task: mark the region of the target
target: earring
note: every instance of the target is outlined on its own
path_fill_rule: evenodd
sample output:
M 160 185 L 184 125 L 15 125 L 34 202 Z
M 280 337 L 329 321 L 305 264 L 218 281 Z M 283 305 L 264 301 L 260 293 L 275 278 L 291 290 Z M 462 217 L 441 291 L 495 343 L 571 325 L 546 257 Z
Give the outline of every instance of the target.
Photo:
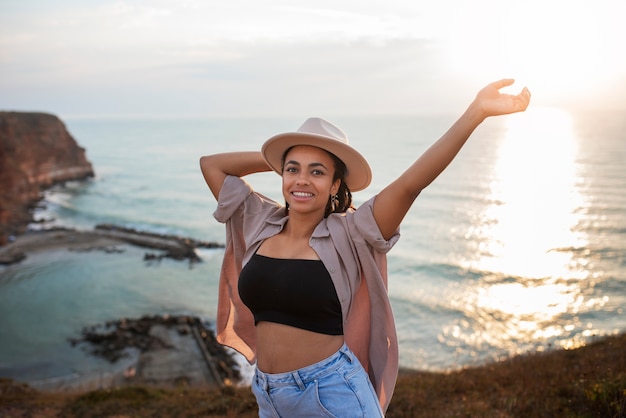
M 332 196 L 331 195 L 330 201 L 331 199 L 331 204 L 333 208 L 336 208 L 339 202 L 338 196 L 337 194 Z

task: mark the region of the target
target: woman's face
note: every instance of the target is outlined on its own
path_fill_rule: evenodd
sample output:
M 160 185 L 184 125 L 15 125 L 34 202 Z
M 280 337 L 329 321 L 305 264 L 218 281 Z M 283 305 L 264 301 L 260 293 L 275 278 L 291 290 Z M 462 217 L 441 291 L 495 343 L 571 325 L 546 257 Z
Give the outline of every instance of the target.
M 294 146 L 286 155 L 282 175 L 283 193 L 285 200 L 289 205 L 290 212 L 295 211 L 303 213 L 319 213 L 322 218 L 330 196 L 337 193 L 340 183 L 339 179 L 333 181 L 335 170 L 334 162 L 330 154 L 319 148 L 311 146 Z

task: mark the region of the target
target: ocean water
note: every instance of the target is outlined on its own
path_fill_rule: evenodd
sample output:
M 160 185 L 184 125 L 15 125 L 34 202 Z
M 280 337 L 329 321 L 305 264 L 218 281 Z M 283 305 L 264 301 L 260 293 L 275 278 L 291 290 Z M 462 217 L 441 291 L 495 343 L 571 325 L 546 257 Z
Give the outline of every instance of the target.
M 454 162 L 431 186 L 422 192 L 401 226 L 401 239 L 389 254 L 389 291 L 399 336 L 401 367 L 425 370 L 446 370 L 493 361 L 528 352 L 577 347 L 601 336 L 626 331 L 626 118 L 623 112 L 569 112 L 563 109 L 533 108 L 523 114 L 491 119 L 480 126 Z M 0 267 L 0 376 L 31 382 L 107 373 L 111 367 L 67 343 L 84 327 L 123 317 L 159 314 L 193 314 L 211 321 L 215 318 L 217 283 L 222 251 L 200 250 L 203 262 L 195 264 L 169 260 L 149 264 L 143 261 L 143 249 L 122 245 L 123 253 L 53 251 L 33 255 L 20 264 Z M 45 193 L 46 207 L 37 213 L 47 226 L 60 225 L 90 230 L 96 223 L 113 223 L 149 231 L 224 242 L 224 228 L 211 217 L 216 205 L 198 169 L 200 155 L 235 150 L 257 150 L 271 134 L 297 129 L 303 119 L 206 119 L 67 119 L 65 124 L 93 162 L 97 177 L 85 182 L 71 182 Z M 329 117 L 347 132 L 352 143 L 369 159 L 375 175 L 371 187 L 354 195 L 357 206 L 393 180 L 454 122 L 455 115 L 425 116 Z M 280 177 L 270 172 L 248 177 L 258 191 L 280 200 Z

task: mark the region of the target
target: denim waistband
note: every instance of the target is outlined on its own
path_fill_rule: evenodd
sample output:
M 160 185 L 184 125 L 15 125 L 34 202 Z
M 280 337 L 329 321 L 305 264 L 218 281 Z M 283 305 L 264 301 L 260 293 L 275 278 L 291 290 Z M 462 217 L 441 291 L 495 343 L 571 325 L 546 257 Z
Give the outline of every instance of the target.
M 265 373 L 257 368 L 255 374 L 258 384 L 266 390 L 270 387 L 296 385 L 302 388 L 307 384 L 323 377 L 335 371 L 347 362 L 352 363 L 358 360 L 345 343 L 337 352 L 323 360 L 306 367 L 289 372 L 275 374 Z

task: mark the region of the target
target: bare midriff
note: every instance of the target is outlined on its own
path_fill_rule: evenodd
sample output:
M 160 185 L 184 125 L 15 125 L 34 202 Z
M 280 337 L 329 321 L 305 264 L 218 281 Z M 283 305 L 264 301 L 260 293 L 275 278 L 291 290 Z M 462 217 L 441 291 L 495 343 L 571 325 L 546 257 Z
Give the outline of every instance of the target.
M 272 322 L 263 321 L 258 323 L 256 327 L 257 343 L 257 366 L 260 371 L 272 374 L 289 372 L 309 366 L 323 360 L 332 355 L 340 349 L 344 342 L 343 335 L 327 335 Z

